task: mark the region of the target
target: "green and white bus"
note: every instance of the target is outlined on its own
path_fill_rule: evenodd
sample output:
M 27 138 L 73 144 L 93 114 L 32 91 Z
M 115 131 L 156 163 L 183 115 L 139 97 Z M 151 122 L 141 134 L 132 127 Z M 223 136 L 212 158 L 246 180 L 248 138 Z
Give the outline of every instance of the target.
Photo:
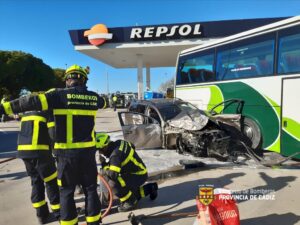
M 300 16 L 297 16 L 231 36 L 180 52 L 178 56 L 176 76 L 175 96 L 189 102 L 206 111 L 213 109 L 218 113 L 230 114 L 237 113 L 237 107 L 242 116 L 243 132 L 251 139 L 253 148 L 259 148 L 280 153 L 287 156 L 300 151 Z M 242 107 L 236 105 L 239 101 L 229 99 L 242 99 Z M 228 104 L 217 105 L 225 100 Z

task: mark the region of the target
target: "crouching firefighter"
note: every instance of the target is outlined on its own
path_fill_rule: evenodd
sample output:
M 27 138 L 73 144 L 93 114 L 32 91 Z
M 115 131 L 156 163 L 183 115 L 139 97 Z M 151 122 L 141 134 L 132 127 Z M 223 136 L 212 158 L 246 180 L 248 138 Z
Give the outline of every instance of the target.
M 97 192 L 97 169 L 95 155 L 96 150 L 95 143 L 95 121 L 97 110 L 101 108 L 105 108 L 105 100 L 96 93 L 88 90 L 86 86 L 88 78 L 88 71 L 78 65 L 73 65 L 67 69 L 65 74 L 66 88 L 49 91 L 43 94 L 17 99 L 0 105 L 0 114 L 13 114 L 21 112 L 36 110 L 42 111 L 53 110 L 55 125 L 55 134 L 54 153 L 57 157 L 58 161 L 57 170 L 57 180 L 59 188 L 60 198 L 60 225 L 78 225 L 78 218 L 74 196 L 75 187 L 79 184 L 83 187 L 85 198 L 85 212 L 87 225 L 99 225 L 101 221 L 101 204 Z
M 148 183 L 144 185 L 148 177 L 147 170 L 145 165 L 135 150 L 135 146 L 130 143 L 122 140 L 110 141 L 109 135 L 102 133 L 96 133 L 96 146 L 100 153 L 100 159 L 102 166 L 104 175 L 108 182 L 113 192 L 119 199 L 121 204 L 117 207 L 119 212 L 125 212 L 136 208 L 138 200 L 146 196 L 150 195 L 150 199 L 152 200 L 156 199 L 158 186 L 157 183 Z
M 22 159 L 25 165 L 27 173 L 31 179 L 32 190 L 31 195 L 31 201 L 33 206 L 36 210 L 36 214 L 41 225 L 53 221 L 54 218 L 50 216 L 48 206 L 45 197 L 45 185 L 46 187 L 47 195 L 50 202 L 50 206 L 56 219 L 59 220 L 60 214 L 59 191 L 57 183 L 57 172 L 54 159 L 51 152 L 50 145 L 50 140 L 48 132 L 47 124 L 49 121 L 49 115 L 48 111 L 43 112 L 35 111 L 24 113 L 21 120 L 21 128 L 18 137 L 18 150 L 17 157 Z

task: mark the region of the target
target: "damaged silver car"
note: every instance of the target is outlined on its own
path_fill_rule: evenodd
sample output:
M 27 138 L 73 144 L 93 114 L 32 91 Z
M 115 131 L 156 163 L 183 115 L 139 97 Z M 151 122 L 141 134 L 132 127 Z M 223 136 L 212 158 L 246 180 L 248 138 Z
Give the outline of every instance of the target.
M 154 99 L 152 100 L 141 100 L 133 102 L 130 106 L 128 112 L 120 112 L 119 117 L 123 133 L 125 140 L 132 142 L 138 149 L 160 148 L 177 149 L 179 153 L 188 153 L 197 156 L 206 157 L 204 156 L 214 157 L 221 160 L 227 160 L 234 148 L 232 148 L 232 134 L 240 132 L 240 114 L 226 115 L 221 115 L 209 116 L 191 104 L 177 99 Z

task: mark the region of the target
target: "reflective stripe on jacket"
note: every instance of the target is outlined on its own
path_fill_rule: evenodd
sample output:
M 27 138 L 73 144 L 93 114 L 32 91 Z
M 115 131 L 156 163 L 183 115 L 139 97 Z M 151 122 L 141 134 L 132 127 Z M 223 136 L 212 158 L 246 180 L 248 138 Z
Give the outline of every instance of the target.
M 50 154 L 49 147 L 50 142 L 47 125 L 48 112 L 43 112 L 38 111 L 34 112 L 30 112 L 26 113 L 22 116 L 21 123 L 21 128 L 18 137 L 18 158 L 33 158 L 38 157 L 44 154 Z
M 109 165 L 108 169 L 115 172 L 122 174 L 128 174 L 143 175 L 147 173 L 147 170 L 145 165 L 142 160 L 138 155 L 135 150 L 134 146 L 132 146 L 129 142 L 121 140 L 119 140 L 115 142 L 110 142 L 108 146 L 109 149 L 113 149 L 111 154 L 110 156 Z
M 94 132 L 96 113 L 99 108 L 105 108 L 106 104 L 104 98 L 100 97 L 97 93 L 87 90 L 86 87 L 78 87 L 58 89 L 34 96 L 22 98 L 9 102 L 8 105 L 3 106 L 5 112 L 10 112 L 17 113 L 36 109 L 44 111 L 53 109 L 55 128 L 55 142 L 54 146 L 55 154 L 70 156 L 70 157 L 75 155 L 81 151 L 86 151 L 87 148 L 95 149 L 95 141 Z

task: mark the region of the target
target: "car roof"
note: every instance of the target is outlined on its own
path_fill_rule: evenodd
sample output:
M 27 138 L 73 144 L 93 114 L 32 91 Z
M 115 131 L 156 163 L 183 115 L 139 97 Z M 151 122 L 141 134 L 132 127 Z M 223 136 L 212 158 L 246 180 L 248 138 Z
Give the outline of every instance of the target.
M 167 106 L 177 105 L 179 103 L 185 103 L 185 102 L 179 99 L 170 99 L 160 98 L 162 99 L 158 99 L 142 100 L 138 100 L 133 103 L 136 104 L 142 104 L 156 106 L 154 107 L 160 108 L 164 106 L 164 107 Z

